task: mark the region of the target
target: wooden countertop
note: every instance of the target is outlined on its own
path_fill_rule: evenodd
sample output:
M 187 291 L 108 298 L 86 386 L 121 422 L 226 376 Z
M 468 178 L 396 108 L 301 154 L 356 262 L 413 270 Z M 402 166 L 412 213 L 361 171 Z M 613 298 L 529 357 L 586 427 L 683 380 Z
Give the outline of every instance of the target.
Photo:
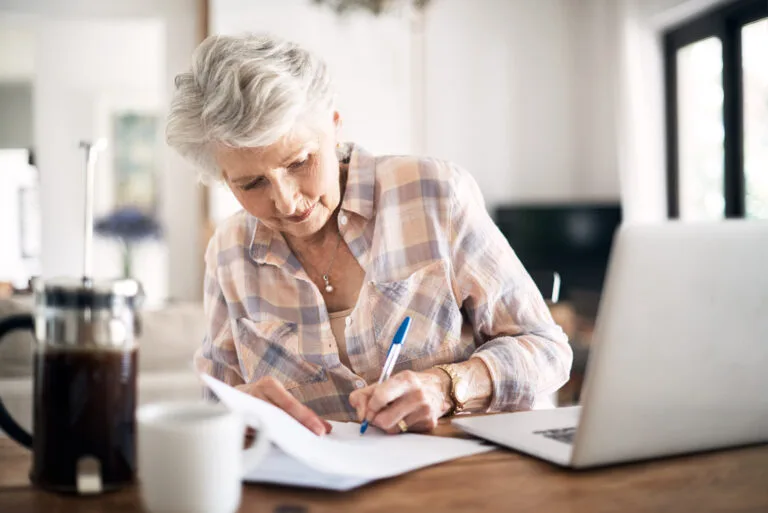
M 544 513 L 563 512 L 575 513 L 620 512 L 693 512 L 768 512 L 768 445 L 749 447 L 585 471 L 567 471 L 527 456 L 502 449 L 453 461 L 368 485 L 354 491 L 343 493 L 251 484 L 244 485 L 240 512 L 302 513 L 306 512 L 405 513 L 410 512 L 511 511 Z M 115 512 L 143 512 L 137 487 L 95 497 L 62 496 L 35 489 L 29 483 L 27 476 L 31 460 L 29 452 L 7 439 L 0 436 L 0 513 Z M 445 423 L 435 433 L 444 436 L 464 436 Z

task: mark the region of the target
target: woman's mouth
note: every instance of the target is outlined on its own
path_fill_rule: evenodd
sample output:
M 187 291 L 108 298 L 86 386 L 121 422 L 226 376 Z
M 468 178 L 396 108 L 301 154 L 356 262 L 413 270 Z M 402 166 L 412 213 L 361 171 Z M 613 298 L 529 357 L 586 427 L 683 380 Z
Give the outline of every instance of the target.
M 288 217 L 287 219 L 292 222 L 297 223 L 304 221 L 308 218 L 316 207 L 317 203 L 316 203 L 304 211 L 300 214 Z

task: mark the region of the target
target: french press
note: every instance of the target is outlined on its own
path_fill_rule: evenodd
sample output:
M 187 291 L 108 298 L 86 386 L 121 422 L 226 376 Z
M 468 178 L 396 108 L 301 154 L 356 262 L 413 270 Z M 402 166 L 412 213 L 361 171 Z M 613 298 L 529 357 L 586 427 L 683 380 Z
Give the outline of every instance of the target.
M 33 450 L 33 462 L 30 477 L 34 484 L 50 490 L 86 494 L 116 489 L 133 482 L 136 468 L 135 443 L 136 380 L 138 351 L 135 337 L 136 310 L 142 298 L 140 283 L 130 279 L 99 281 L 92 280 L 91 266 L 93 227 L 93 175 L 97 153 L 106 145 L 103 140 L 95 144 L 81 143 L 86 152 L 86 172 L 85 247 L 82 277 L 37 281 L 34 285 L 35 315 L 17 315 L 0 321 L 0 341 L 6 332 L 16 329 L 31 329 L 35 333 L 33 435 L 29 434 L 14 421 L 0 400 L 0 426 L 11 438 Z

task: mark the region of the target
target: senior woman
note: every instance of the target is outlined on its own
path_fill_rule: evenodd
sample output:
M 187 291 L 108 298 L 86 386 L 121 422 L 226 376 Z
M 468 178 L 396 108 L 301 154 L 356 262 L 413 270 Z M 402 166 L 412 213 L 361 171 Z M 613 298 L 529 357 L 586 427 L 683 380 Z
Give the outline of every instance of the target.
M 167 143 L 199 167 L 206 178 L 224 182 L 244 209 L 219 225 L 207 248 L 204 309 L 209 329 L 195 358 L 197 369 L 285 410 L 319 436 L 331 430 L 328 420 L 363 420 L 390 432 L 431 430 L 441 416 L 463 412 L 529 409 L 539 397 L 552 393 L 568 379 L 572 356 L 565 334 L 555 323 L 534 283 L 488 215 L 476 183 L 468 173 L 449 162 L 405 156 L 374 156 L 358 145 L 340 141 L 341 116 L 334 108 L 331 80 L 325 62 L 298 45 L 268 35 L 211 36 L 196 49 L 190 71 L 179 75 L 167 125 Z M 391 339 L 404 317 L 412 317 L 411 328 L 392 378 L 377 384 Z

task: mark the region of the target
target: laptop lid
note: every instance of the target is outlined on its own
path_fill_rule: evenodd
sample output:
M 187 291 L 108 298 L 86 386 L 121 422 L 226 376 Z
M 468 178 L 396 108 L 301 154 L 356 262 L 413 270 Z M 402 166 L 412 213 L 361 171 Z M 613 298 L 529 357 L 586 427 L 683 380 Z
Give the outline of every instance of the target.
M 768 223 L 742 220 L 703 224 L 673 222 L 657 225 L 622 227 L 616 239 L 598 315 L 584 391 L 583 408 L 574 446 L 572 466 L 581 467 L 768 441 L 768 247 Z

